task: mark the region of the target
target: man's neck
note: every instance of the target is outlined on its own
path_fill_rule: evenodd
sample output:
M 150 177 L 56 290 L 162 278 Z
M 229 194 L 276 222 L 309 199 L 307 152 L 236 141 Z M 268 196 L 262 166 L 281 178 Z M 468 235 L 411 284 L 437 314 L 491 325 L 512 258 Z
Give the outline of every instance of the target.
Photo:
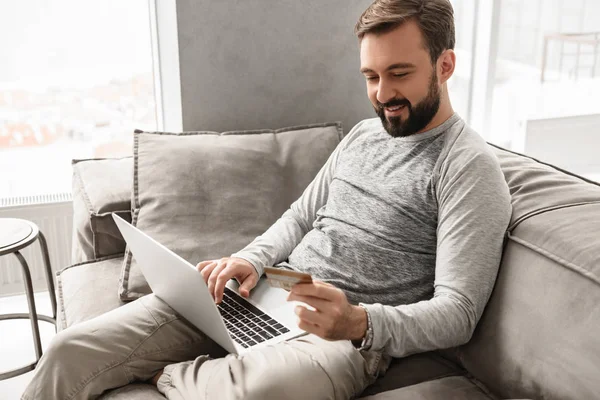
M 454 113 L 453 107 L 448 107 L 447 109 L 443 110 L 440 108 L 438 112 L 426 127 L 421 130 L 417 134 L 425 132 L 435 128 L 442 124 L 450 118 Z
M 451 117 L 454 113 L 448 94 L 445 89 L 441 98 L 440 105 L 438 111 L 430 122 L 421 130 L 417 134 L 425 132 L 437 127 L 442 124 Z

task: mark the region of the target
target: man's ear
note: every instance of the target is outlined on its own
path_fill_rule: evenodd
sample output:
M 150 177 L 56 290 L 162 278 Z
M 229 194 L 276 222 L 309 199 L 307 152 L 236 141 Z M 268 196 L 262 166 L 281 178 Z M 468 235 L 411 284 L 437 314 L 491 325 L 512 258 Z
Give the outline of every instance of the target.
M 447 49 L 440 55 L 437 61 L 436 66 L 438 74 L 439 83 L 444 84 L 453 74 L 455 69 L 456 57 L 455 52 L 451 49 Z

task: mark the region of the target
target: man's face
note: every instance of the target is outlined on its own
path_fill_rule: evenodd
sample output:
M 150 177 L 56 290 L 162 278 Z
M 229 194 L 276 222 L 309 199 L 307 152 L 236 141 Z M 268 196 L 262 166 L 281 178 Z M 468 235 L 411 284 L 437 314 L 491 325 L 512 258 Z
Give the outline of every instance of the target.
M 381 35 L 368 34 L 363 37 L 360 48 L 361 70 L 367 81 L 367 90 L 369 98 L 385 129 L 393 137 L 412 135 L 424 129 L 436 114 L 439 108 L 441 92 L 435 68 L 432 64 L 429 52 L 424 48 L 422 35 L 415 21 L 409 21 L 392 31 Z

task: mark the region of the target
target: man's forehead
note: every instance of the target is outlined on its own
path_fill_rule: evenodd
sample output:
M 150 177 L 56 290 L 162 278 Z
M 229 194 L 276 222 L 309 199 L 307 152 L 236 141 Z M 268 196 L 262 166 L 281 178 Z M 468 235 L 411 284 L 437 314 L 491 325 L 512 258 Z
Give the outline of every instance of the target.
M 408 21 L 397 28 L 389 32 L 378 34 L 369 33 L 364 36 L 360 43 L 360 49 L 361 69 L 387 69 L 391 66 L 397 64 L 411 64 L 414 66 L 428 61 L 429 55 L 423 44 L 423 40 L 421 32 L 415 21 Z

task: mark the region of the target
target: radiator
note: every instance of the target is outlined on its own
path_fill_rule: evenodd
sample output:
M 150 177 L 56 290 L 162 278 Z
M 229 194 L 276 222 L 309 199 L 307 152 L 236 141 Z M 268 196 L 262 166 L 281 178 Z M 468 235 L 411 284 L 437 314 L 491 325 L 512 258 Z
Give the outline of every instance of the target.
M 65 194 L 35 196 L 4 199 L 0 199 L 0 218 L 17 218 L 24 219 L 34 222 L 43 233 L 47 241 L 49 253 L 53 274 L 70 264 L 72 235 L 73 215 L 71 194 Z M 0 296 L 5 296 L 25 293 L 24 282 L 20 264 L 14 255 L 0 256 Z M 21 251 L 29 266 L 35 291 L 47 290 L 42 253 L 38 240 Z

